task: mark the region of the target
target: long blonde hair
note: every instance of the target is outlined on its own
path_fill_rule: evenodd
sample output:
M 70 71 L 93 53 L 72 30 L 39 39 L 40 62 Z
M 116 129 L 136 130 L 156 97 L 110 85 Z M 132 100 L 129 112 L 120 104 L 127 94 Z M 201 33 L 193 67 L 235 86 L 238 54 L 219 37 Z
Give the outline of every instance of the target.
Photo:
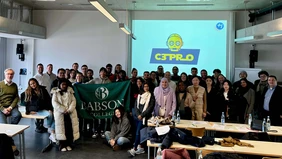
M 38 82 L 35 78 L 31 78 L 30 80 L 29 78 L 28 85 L 28 86 L 26 90 L 25 91 L 25 97 L 24 101 L 26 102 L 30 102 L 32 97 L 32 91 L 34 91 L 39 98 L 40 96 L 41 98 L 42 94 L 39 83 Z M 30 83 L 32 81 L 34 81 L 36 83 L 36 87 L 35 89 L 31 88 Z

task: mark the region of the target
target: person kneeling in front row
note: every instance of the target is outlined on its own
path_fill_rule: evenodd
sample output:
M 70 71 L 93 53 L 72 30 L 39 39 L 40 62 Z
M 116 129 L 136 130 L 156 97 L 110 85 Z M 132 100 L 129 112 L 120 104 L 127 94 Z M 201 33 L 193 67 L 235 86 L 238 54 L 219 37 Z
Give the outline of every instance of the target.
M 112 124 L 111 131 L 106 131 L 105 134 L 106 139 L 108 143 L 112 146 L 113 150 L 118 150 L 122 145 L 130 143 L 130 140 L 127 138 L 128 134 L 130 131 L 131 126 L 123 107 L 117 107 L 119 108 L 115 108 L 113 117 L 112 118 Z

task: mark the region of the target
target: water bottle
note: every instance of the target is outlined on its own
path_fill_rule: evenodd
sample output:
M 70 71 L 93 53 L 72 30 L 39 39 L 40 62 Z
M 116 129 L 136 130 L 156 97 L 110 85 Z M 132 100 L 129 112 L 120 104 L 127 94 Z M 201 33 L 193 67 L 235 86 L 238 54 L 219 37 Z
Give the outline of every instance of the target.
M 198 153 L 198 158 L 196 159 L 203 159 L 202 152 L 202 150 L 199 150 Z
M 263 118 L 262 127 L 262 132 L 266 132 L 266 123 L 265 118 Z
M 159 122 L 157 118 L 156 123 L 156 127 L 159 127 Z
M 224 112 L 222 112 L 221 119 L 221 124 L 224 125 L 225 121 L 225 117 Z
M 158 146 L 157 155 L 156 159 L 162 159 L 162 155 L 161 144 Z
M 177 114 L 177 124 L 181 123 L 180 122 L 180 113 L 178 109 Z
M 267 130 L 270 130 L 271 124 L 270 118 L 271 117 L 267 116 L 266 127 L 267 125 Z
M 171 121 L 173 121 L 171 122 L 175 121 L 175 112 L 173 112 Z
M 249 114 L 248 119 L 248 124 L 251 129 L 252 118 L 252 114 Z

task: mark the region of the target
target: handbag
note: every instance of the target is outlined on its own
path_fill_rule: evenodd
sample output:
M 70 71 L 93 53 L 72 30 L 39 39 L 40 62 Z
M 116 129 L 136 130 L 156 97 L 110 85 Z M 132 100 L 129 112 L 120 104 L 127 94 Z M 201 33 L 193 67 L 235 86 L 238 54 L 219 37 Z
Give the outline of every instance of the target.
M 253 130 L 257 130 L 262 131 L 262 122 L 264 121 L 255 119 L 251 122 L 251 129 Z

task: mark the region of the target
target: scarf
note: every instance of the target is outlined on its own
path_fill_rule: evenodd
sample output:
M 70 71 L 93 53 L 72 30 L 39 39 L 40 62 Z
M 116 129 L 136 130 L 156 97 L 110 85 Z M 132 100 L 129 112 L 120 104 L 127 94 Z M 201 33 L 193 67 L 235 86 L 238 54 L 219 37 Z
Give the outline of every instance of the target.
M 162 78 L 162 79 L 158 88 L 157 87 L 157 91 L 155 96 L 156 96 L 157 103 L 158 103 L 163 109 L 165 105 L 164 102 L 164 96 L 167 96 L 169 94 L 170 90 L 170 88 L 168 80 L 166 78 Z M 167 81 L 168 85 L 168 86 L 167 88 L 163 88 L 161 85 L 162 81 L 165 81 L 163 80 Z
M 148 107 L 150 101 L 151 95 L 151 93 L 149 92 L 145 92 L 141 95 L 138 95 L 137 100 L 137 109 L 139 109 L 139 104 L 145 105 L 144 106 L 144 107 L 142 111 L 142 112 L 146 111 L 146 110 Z M 145 116 L 143 119 L 143 125 L 145 125 Z
M 267 87 L 268 83 L 267 84 L 267 80 L 265 81 L 261 81 L 258 83 L 258 87 L 257 85 L 256 91 L 261 93 L 261 95 L 265 87 Z

